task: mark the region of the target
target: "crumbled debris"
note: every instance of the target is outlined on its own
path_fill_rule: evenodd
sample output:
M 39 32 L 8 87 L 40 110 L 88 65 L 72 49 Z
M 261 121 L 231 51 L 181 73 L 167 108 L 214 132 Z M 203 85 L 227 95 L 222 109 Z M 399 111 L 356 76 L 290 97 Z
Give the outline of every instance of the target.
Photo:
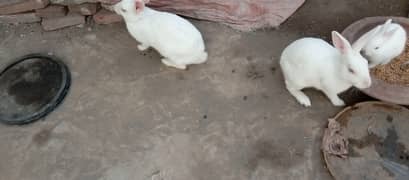
M 329 119 L 328 126 L 325 130 L 322 145 L 322 150 L 327 153 L 333 155 L 338 156 L 342 158 L 347 158 L 348 152 L 348 143 L 349 145 L 347 138 L 344 137 L 341 131 L 341 125 L 334 119 Z

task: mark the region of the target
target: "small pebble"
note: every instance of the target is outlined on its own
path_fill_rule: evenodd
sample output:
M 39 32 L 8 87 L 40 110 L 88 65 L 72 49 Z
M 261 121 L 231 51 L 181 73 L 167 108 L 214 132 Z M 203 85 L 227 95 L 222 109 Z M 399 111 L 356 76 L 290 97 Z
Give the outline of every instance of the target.
M 270 69 L 272 73 L 276 73 L 274 72 L 278 69 L 275 67 L 271 67 L 271 69 Z

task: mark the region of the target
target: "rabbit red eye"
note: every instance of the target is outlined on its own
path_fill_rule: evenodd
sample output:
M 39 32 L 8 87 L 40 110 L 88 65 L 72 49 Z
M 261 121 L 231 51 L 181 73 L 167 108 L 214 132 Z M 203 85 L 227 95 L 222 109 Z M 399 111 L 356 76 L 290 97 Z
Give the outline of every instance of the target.
M 352 68 L 348 68 L 348 71 L 353 74 L 355 74 L 355 72 Z

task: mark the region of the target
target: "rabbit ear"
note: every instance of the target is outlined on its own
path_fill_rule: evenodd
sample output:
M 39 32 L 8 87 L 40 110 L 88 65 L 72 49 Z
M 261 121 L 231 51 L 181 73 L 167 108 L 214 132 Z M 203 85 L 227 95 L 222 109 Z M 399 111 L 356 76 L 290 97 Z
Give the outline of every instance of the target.
M 342 54 L 346 54 L 350 52 L 350 50 L 352 50 L 350 43 L 341 35 L 337 32 L 336 31 L 332 31 L 332 39 L 334 47 L 339 50 Z
M 354 42 L 352 46 L 353 50 L 357 51 L 357 52 L 361 51 L 366 44 L 373 38 L 379 34 L 383 26 L 379 25 L 375 28 L 374 28 L 370 31 L 361 36 L 359 39 Z
M 392 19 L 388 19 L 383 25 L 382 32 L 385 33 L 387 32 L 388 28 L 390 25 L 391 23 L 392 25 Z
M 383 33 L 383 37 L 387 38 L 388 39 L 392 37 L 399 29 L 398 27 L 396 28 L 395 28 L 391 30 L 387 31 Z
M 135 4 L 136 12 L 138 13 L 142 12 L 145 7 L 145 4 L 143 0 L 135 0 Z

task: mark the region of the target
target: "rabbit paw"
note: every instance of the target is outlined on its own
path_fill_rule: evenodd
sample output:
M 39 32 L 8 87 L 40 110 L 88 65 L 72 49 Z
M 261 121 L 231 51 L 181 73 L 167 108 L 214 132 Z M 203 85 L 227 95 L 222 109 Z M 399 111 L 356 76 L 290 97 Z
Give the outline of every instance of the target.
M 167 65 L 165 66 L 173 67 L 179 69 L 185 70 L 186 69 L 186 65 L 182 65 L 176 64 L 169 60 L 165 58 L 161 60 L 163 64 Z
M 149 48 L 149 46 L 142 44 L 138 45 L 137 47 L 140 51 L 144 51 Z
M 295 97 L 300 104 L 306 107 L 310 107 L 311 106 L 311 102 L 307 95 L 300 90 L 297 90 L 293 88 L 287 87 L 287 88 L 291 94 Z
M 344 106 L 345 104 L 343 100 L 339 98 L 339 96 L 335 93 L 333 93 L 329 91 L 324 91 L 324 92 L 330 100 L 333 105 L 336 106 Z
M 306 96 L 300 96 L 296 97 L 297 101 L 302 105 L 306 107 L 310 107 L 311 106 L 311 102 L 309 98 Z
M 335 106 L 345 106 L 345 102 L 339 98 L 338 98 L 334 100 L 331 100 L 332 104 Z

